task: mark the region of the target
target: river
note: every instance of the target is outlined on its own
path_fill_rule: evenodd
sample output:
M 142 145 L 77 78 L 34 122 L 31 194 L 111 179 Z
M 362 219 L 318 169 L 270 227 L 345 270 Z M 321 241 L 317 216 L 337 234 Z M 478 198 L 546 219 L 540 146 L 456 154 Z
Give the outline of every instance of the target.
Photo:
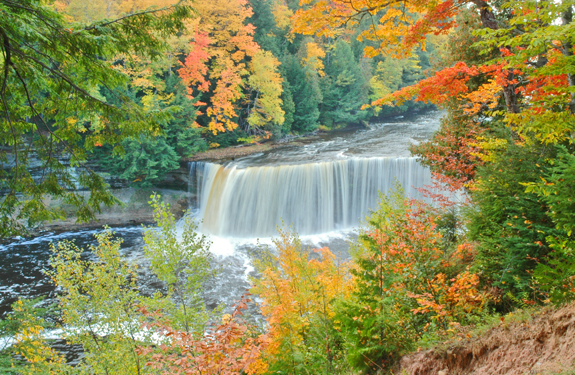
M 379 123 L 371 123 L 370 127 L 333 132 L 296 146 L 282 148 L 229 161 L 222 164 L 198 162 L 189 165 L 192 181 L 191 190 L 197 192 L 197 204 L 191 207 L 192 214 L 203 222 L 200 228 L 213 242 L 211 250 L 215 258 L 214 266 L 222 269 L 217 278 L 206 283 L 204 297 L 209 308 L 224 302 L 228 307 L 250 286 L 246 277 L 254 272 L 250 262 L 261 250 L 261 244 L 269 244 L 277 226 L 283 221 L 287 224 L 293 224 L 306 244 L 312 247 L 328 246 L 340 258 L 347 257 L 348 241 L 354 238 L 361 219 L 376 205 L 379 191 L 386 191 L 399 181 L 410 196 L 419 196 L 416 188 L 430 183 L 430 172 L 409 155 L 409 145 L 429 139 L 438 126 L 442 112 L 430 112 L 423 114 L 395 118 Z M 11 243 L 0 246 L 0 314 L 9 311 L 9 305 L 19 297 L 46 296 L 50 302 L 55 296 L 55 288 L 42 271 L 49 268 L 50 244 L 63 240 L 71 240 L 84 247 L 94 243 L 93 234 L 98 231 L 78 231 L 56 234 L 48 234 L 31 239 L 16 239 Z M 142 228 L 138 227 L 114 228 L 117 235 L 123 239 L 122 252 L 131 262 L 140 263 L 143 256 Z M 144 294 L 153 291 L 159 284 L 142 270 L 140 284 Z

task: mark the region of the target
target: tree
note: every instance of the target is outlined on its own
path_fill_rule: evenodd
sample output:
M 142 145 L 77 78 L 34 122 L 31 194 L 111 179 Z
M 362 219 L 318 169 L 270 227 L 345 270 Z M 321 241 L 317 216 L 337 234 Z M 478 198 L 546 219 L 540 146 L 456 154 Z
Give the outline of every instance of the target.
M 351 49 L 350 44 L 340 38 L 335 44 L 334 50 L 331 54 L 330 62 L 325 70 L 326 76 L 321 80 L 322 94 L 323 99 L 320 118 L 321 122 L 326 125 L 331 126 L 341 123 L 357 123 L 368 118 L 369 112 L 361 110 L 362 105 L 367 104 L 368 92 L 368 86 L 360 65 L 357 61 Z
M 215 275 L 214 271 L 210 270 L 210 262 L 213 256 L 209 251 L 210 243 L 205 236 L 196 233 L 197 227 L 192 218 L 185 215 L 181 240 L 179 240 L 174 216 L 170 214 L 169 205 L 160 202 L 160 196 L 153 194 L 150 203 L 154 211 L 154 219 L 159 228 L 149 228 L 145 231 L 144 238 L 145 246 L 144 251 L 151 264 L 151 270 L 167 287 L 168 304 L 162 307 L 166 317 L 170 320 L 170 325 L 173 329 L 183 331 L 190 334 L 197 334 L 204 331 L 205 325 L 210 318 L 201 294 L 202 284 Z
M 127 263 L 120 254 L 121 240 L 113 239 L 111 231 L 107 230 L 95 236 L 99 244 L 91 248 L 98 260 L 94 261 L 80 259 L 84 250 L 69 242 L 61 242 L 51 248 L 54 253 L 51 262 L 53 269 L 49 274 L 62 291 L 59 301 L 62 314 L 64 337 L 69 343 L 82 345 L 85 355 L 79 368 L 101 374 L 122 373 L 142 374 L 146 361 L 138 356 L 137 349 L 142 343 L 151 344 L 152 333 L 140 330 L 146 318 L 137 310 L 143 299 L 139 294 L 136 285 L 136 272 L 134 266 Z M 39 365 L 45 364 L 45 361 L 39 361 Z
M 248 75 L 246 58 L 254 56 L 259 50 L 259 46 L 253 40 L 254 28 L 252 24 L 245 25 L 244 21 L 252 15 L 252 11 L 246 0 L 240 0 L 228 1 L 219 0 L 215 1 L 201 1 L 196 4 L 196 9 L 201 18 L 195 26 L 195 39 L 192 43 L 192 49 L 185 62 L 178 72 L 184 83 L 188 88 L 190 96 L 194 97 L 201 93 L 211 93 L 208 103 L 200 103 L 206 106 L 204 124 L 214 135 L 218 132 L 230 131 L 236 128 L 238 115 L 236 105 L 241 97 L 244 84 L 242 78 Z
M 541 300 L 543 296 L 532 285 L 532 274 L 539 262 L 545 262 L 545 258 L 551 251 L 548 237 L 561 238 L 561 231 L 556 229 L 546 202 L 535 194 L 526 191 L 524 184 L 540 181 L 540 176 L 545 175 L 550 165 L 545 161 L 555 159 L 555 150 L 543 147 L 523 147 L 509 143 L 492 155 L 492 160 L 478 168 L 473 189 L 471 194 L 474 205 L 468 212 L 468 239 L 477 242 L 477 255 L 473 267 L 483 274 L 483 281 L 499 289 L 502 295 L 500 309 L 512 309 L 518 302 L 525 303 Z
M 112 146 L 108 145 L 99 146 L 94 149 L 92 158 L 107 171 L 120 178 L 130 181 L 132 186 L 145 188 L 161 182 L 167 174 L 180 168 L 180 158 L 188 157 L 197 152 L 205 150 L 207 146 L 194 122 L 197 110 L 194 101 L 190 100 L 178 76 L 174 74 L 165 77 L 165 88 L 161 89 L 153 83 L 154 92 L 149 91 L 138 100 L 137 96 L 143 92 L 132 86 L 134 101 L 143 103 L 144 108 L 153 108 L 160 111 L 170 107 L 176 106 L 180 109 L 174 113 L 173 118 L 162 125 L 162 134 L 153 137 L 149 136 L 130 137 L 121 142 L 122 152 L 114 153 Z M 107 95 L 110 101 L 114 100 L 112 95 Z
M 363 18 L 368 17 L 372 19 L 372 24 L 358 35 L 359 39 L 375 42 L 376 46 L 368 45 L 364 50 L 366 55 L 371 57 L 381 54 L 391 54 L 397 57 L 409 57 L 417 46 L 425 50 L 428 35 L 439 35 L 446 34 L 456 25 L 455 16 L 470 5 L 474 5 L 484 27 L 492 30 L 496 35 L 499 31 L 500 25 L 492 8 L 488 2 L 483 0 L 466 0 L 462 1 L 446 0 L 435 1 L 431 0 L 420 1 L 414 0 L 370 1 L 362 0 L 351 3 L 341 0 L 330 2 L 319 2 L 298 11 L 294 17 L 295 31 L 307 34 L 315 33 L 321 36 L 334 36 L 341 28 L 359 24 Z M 514 86 L 515 72 L 511 69 L 503 69 L 501 73 L 502 80 L 500 82 L 508 111 L 512 113 L 517 113 L 517 94 Z M 311 4 L 309 0 L 303 4 Z
M 157 322 L 146 324 L 146 328 L 153 330 L 160 336 L 166 338 L 166 343 L 155 350 L 151 347 L 144 347 L 140 349 L 140 354 L 144 359 L 149 356 L 150 360 L 147 364 L 151 369 L 165 373 L 181 373 L 197 375 L 208 374 L 219 374 L 224 375 L 247 374 L 251 375 L 267 373 L 268 366 L 262 359 L 262 353 L 268 344 L 266 336 L 262 335 L 257 336 L 254 332 L 254 327 L 242 319 L 243 310 L 247 309 L 247 303 L 252 302 L 245 294 L 237 303 L 232 314 L 224 316 L 221 323 L 204 332 L 202 336 L 180 331 Z
M 159 196 L 154 195 L 151 202 L 159 228 L 148 229 L 145 234 L 145 256 L 149 260 L 152 273 L 166 285 L 167 293 L 157 292 L 152 296 L 144 296 L 138 291 L 137 276 L 137 266 L 128 262 L 120 251 L 122 240 L 113 238 L 113 233 L 108 229 L 96 235 L 97 245 L 91 246 L 88 252 L 65 240 L 52 247 L 51 269 L 48 273 L 61 292 L 58 297 L 62 335 L 67 342 L 81 346 L 84 354 L 79 364 L 74 366 L 67 364 L 62 354 L 50 348 L 44 336 L 44 331 L 47 325 L 43 318 L 35 315 L 30 303 L 19 301 L 15 304 L 17 311 L 13 318 L 18 327 L 16 334 L 18 341 L 16 352 L 24 357 L 29 363 L 23 371 L 29 374 L 138 374 L 149 373 L 151 353 L 158 344 L 173 343 L 176 357 L 181 354 L 180 347 L 172 340 L 158 335 L 159 331 L 143 328 L 154 318 L 153 324 L 167 327 L 189 339 L 195 338 L 204 339 L 207 321 L 218 316 L 209 317 L 201 296 L 202 284 L 214 273 L 210 269 L 209 244 L 204 237 L 195 233 L 196 225 L 189 219 L 184 223 L 183 236 L 184 243 L 178 240 L 174 217 L 169 212 L 169 207 L 159 202 Z M 231 347 L 236 344 L 235 339 L 230 342 Z
M 304 133 L 312 131 L 317 128 L 319 115 L 319 111 L 318 107 L 321 95 L 306 76 L 306 72 L 300 64 L 295 56 L 286 56 L 282 66 L 284 70 L 286 79 L 289 83 L 291 92 L 293 96 L 293 102 L 295 106 L 293 116 L 292 130 L 300 133 Z
M 438 334 L 449 326 L 450 322 L 473 322 L 473 315 L 480 313 L 487 299 L 486 295 L 479 291 L 479 277 L 466 269 L 465 264 L 459 261 L 459 253 L 469 250 L 470 244 L 460 243 L 453 250 L 454 244 L 444 243 L 438 227 L 439 217 L 432 208 L 418 201 L 404 198 L 402 189 L 397 187 L 388 197 L 381 193 L 379 205 L 367 219 L 367 225 L 360 235 L 353 254 L 355 266 L 351 270 L 353 277 L 353 292 L 351 297 L 341 301 L 338 314 L 346 344 L 348 359 L 355 367 L 374 373 L 380 368 L 390 367 L 404 353 L 412 349 L 416 341 L 428 332 Z
M 538 264 L 534 270 L 535 286 L 545 292 L 553 303 L 559 304 L 575 299 L 575 242 L 572 237 L 575 227 L 574 209 L 575 165 L 575 156 L 572 149 L 562 145 L 557 151 L 558 152 L 554 165 L 550 166 L 540 181 L 530 183 L 527 188 L 527 192 L 535 192 L 549 207 L 547 213 L 555 225 L 555 231 L 546 237 L 546 241 L 552 250 L 548 257 Z
M 160 130 L 159 125 L 170 119 L 174 109 L 146 111 L 120 90 L 114 91 L 119 104 L 109 104 L 99 93 L 100 87 L 123 88 L 129 83 L 129 78 L 111 66 L 112 57 L 119 54 L 147 56 L 152 59 L 158 57 L 166 48 L 165 39 L 183 28 L 183 20 L 190 15 L 191 9 L 184 0 L 172 6 L 130 14 L 116 20 L 104 20 L 88 25 L 70 23 L 45 0 L 26 0 L 22 1 L 2 0 L 0 6 L 3 15 L 0 21 L 0 71 L 0 97 L 2 112 L 0 119 L 0 163 L 0 189 L 3 193 L 0 203 L 0 238 L 22 233 L 28 227 L 41 221 L 65 217 L 63 211 L 48 207 L 43 199 L 47 194 L 78 207 L 77 218 L 81 221 L 91 220 L 102 204 L 109 206 L 118 201 L 106 190 L 104 179 L 85 165 L 87 153 L 97 145 L 110 144 L 117 146 L 124 139 L 142 134 L 151 134 Z M 91 192 L 87 199 L 75 191 L 77 183 Z M 36 163 L 41 171 L 36 175 L 31 168 Z
M 101 166 L 119 178 L 130 181 L 133 186 L 143 188 L 150 187 L 162 181 L 166 174 L 180 167 L 179 161 L 180 157 L 166 141 L 165 137 L 149 138 L 143 136 L 136 138 L 130 138 L 122 141 L 123 153 L 115 156 L 112 154 L 111 147 L 103 147 L 95 153 Z
M 345 299 L 349 294 L 350 290 L 347 276 L 348 264 L 337 264 L 334 255 L 326 248 L 314 250 L 313 255 L 320 259 L 308 260 L 309 255 L 296 234 L 289 229 L 279 229 L 279 237 L 273 241 L 275 249 L 269 252 L 263 260 L 255 265 L 261 275 L 260 279 L 255 279 L 253 291 L 262 300 L 260 307 L 270 327 L 267 334 L 269 342 L 265 352 L 265 356 L 272 372 L 308 374 L 333 374 L 338 364 L 343 366 L 342 344 L 335 320 L 335 301 L 340 298 Z
M 247 122 L 249 126 L 247 133 L 253 132 L 257 134 L 267 126 L 271 128 L 276 127 L 280 127 L 284 122 L 284 112 L 281 107 L 282 102 L 281 98 L 282 90 L 282 78 L 277 70 L 279 62 L 270 52 L 264 51 L 259 51 L 253 58 L 251 64 L 251 69 L 252 73 L 248 79 L 248 83 L 252 91 L 255 91 L 255 97 L 252 105 L 248 104 L 248 111 Z

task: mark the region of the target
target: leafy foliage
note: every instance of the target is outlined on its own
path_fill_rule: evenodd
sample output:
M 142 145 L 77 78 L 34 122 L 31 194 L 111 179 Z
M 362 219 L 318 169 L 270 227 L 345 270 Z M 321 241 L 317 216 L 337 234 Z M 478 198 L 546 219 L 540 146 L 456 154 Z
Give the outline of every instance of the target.
M 469 323 L 475 319 L 476 314 L 480 314 L 488 299 L 487 295 L 480 290 L 478 275 L 470 272 L 465 265 L 469 261 L 464 254 L 469 253 L 473 246 L 467 243 L 460 243 L 453 250 L 453 244 L 442 242 L 442 235 L 437 226 L 438 220 L 437 212 L 420 202 L 404 198 L 402 190 L 398 188 L 388 197 L 382 194 L 379 206 L 368 218 L 367 226 L 360 236 L 355 249 L 354 262 L 356 266 L 351 269 L 354 285 L 352 297 L 341 301 L 338 317 L 342 323 L 342 333 L 345 338 L 348 359 L 354 367 L 373 372 L 393 365 L 400 355 L 414 348 L 415 342 L 428 333 L 437 334 L 448 329 L 452 323 Z
M 245 294 L 236 305 L 232 314 L 224 316 L 221 323 L 210 330 L 200 337 L 187 332 L 176 331 L 169 326 L 164 326 L 157 323 L 148 324 L 145 326 L 168 338 L 167 343 L 160 346 L 159 351 L 149 347 L 140 349 L 140 355 L 146 357 L 151 354 L 151 360 L 147 364 L 152 369 L 169 373 L 204 374 L 220 374 L 224 375 L 241 374 L 262 374 L 267 372 L 267 365 L 261 359 L 262 350 L 266 348 L 267 342 L 265 335 L 256 336 L 251 325 L 247 324 L 242 318 L 242 312 L 250 301 Z
M 0 337 L 4 343 L 3 347 L 0 347 L 0 372 L 7 374 L 20 374 L 26 371 L 25 363 L 13 359 L 14 355 L 18 353 L 27 353 L 26 355 L 32 357 L 34 352 L 38 353 L 47 352 L 54 354 L 50 349 L 38 341 L 38 333 L 42 332 L 46 329 L 50 329 L 54 327 L 54 322 L 49 317 L 55 313 L 53 306 L 44 307 L 45 303 L 40 299 L 35 299 L 25 300 L 21 299 L 11 305 L 12 311 L 4 320 L 0 321 Z M 15 345 L 10 345 L 11 339 L 15 339 Z
M 137 290 L 135 269 L 120 256 L 120 240 L 114 240 L 110 230 L 95 235 L 99 245 L 90 248 L 98 258 L 96 262 L 82 259 L 83 250 L 68 242 L 61 242 L 53 247 L 54 256 L 52 260 L 53 270 L 50 275 L 63 292 L 59 299 L 62 315 L 64 337 L 69 343 L 82 345 L 85 355 L 80 366 L 97 373 L 141 373 L 144 365 L 143 361 L 139 358 L 136 351 L 140 342 L 151 343 L 151 334 L 140 329 L 145 320 L 137 308 L 142 299 Z
M 362 71 L 361 66 L 356 63 L 355 57 L 348 42 L 340 39 L 335 44 L 331 57 L 330 63 L 326 69 L 326 77 L 322 82 L 323 102 L 320 120 L 325 124 L 329 126 L 339 123 L 357 123 L 365 119 L 369 116 L 369 112 L 361 110 L 362 105 L 367 101 L 368 88 L 368 84 Z
M 533 182 L 527 186 L 527 192 L 535 192 L 548 206 L 547 213 L 555 225 L 555 231 L 545 238 L 552 250 L 544 262 L 539 262 L 534 271 L 534 277 L 536 281 L 536 286 L 547 293 L 551 301 L 558 304 L 573 300 L 575 296 L 575 262 L 573 257 L 575 246 L 573 239 L 573 217 L 574 213 L 573 206 L 574 195 L 573 188 L 573 181 L 575 162 L 575 157 L 570 149 L 560 146 L 557 156 L 554 160 L 554 164 L 544 173 L 541 181 Z
M 268 124 L 280 126 L 284 123 L 284 116 L 285 112 L 281 109 L 282 79 L 277 70 L 279 62 L 270 52 L 260 51 L 254 57 L 252 61 L 252 68 L 253 74 L 247 79 L 251 89 L 256 92 L 253 104 L 249 110 L 247 121 L 251 127 L 248 131 L 258 132 L 258 130 Z
M 298 236 L 291 229 L 279 229 L 279 238 L 273 239 L 275 249 L 269 252 L 264 260 L 256 264 L 257 269 L 261 274 L 261 278 L 253 280 L 255 285 L 252 291 L 260 296 L 263 300 L 260 306 L 269 326 L 267 335 L 269 342 L 265 352 L 265 357 L 269 365 L 269 371 L 276 373 L 329 374 L 343 370 L 342 344 L 335 319 L 334 300 L 349 296 L 349 290 L 346 264 L 336 264 L 334 255 L 326 248 L 314 250 L 314 257 L 320 258 L 308 260 L 309 253 L 304 250 Z
M 209 248 L 211 244 L 205 236 L 197 233 L 197 227 L 192 218 L 188 216 L 184 216 L 183 231 L 179 240 L 174 216 L 170 213 L 169 206 L 161 202 L 159 195 L 152 195 L 150 203 L 154 211 L 154 219 L 159 228 L 148 228 L 144 235 L 145 246 L 144 251 L 151 264 L 151 270 L 159 279 L 167 285 L 169 302 L 163 309 L 171 320 L 171 327 L 189 333 L 202 331 L 209 318 L 201 293 L 203 283 L 214 275 L 214 271 L 210 271 L 210 261 L 212 257 Z
M 179 158 L 173 148 L 169 146 L 164 137 L 160 137 L 155 139 L 149 139 L 142 136 L 138 139 L 132 138 L 126 140 L 121 143 L 125 153 L 120 156 L 110 158 L 105 156 L 100 159 L 100 163 L 104 168 L 120 178 L 130 181 L 136 186 L 145 187 L 149 187 L 161 181 L 167 173 L 180 167 Z M 100 152 L 96 153 L 96 155 L 100 154 L 109 155 L 111 149 L 107 147 Z
M 160 342 L 155 330 L 143 329 L 150 321 L 149 310 L 165 316 L 157 321 L 188 337 L 202 337 L 209 317 L 200 295 L 202 283 L 212 275 L 209 262 L 208 241 L 194 232 L 196 227 L 192 221 L 186 221 L 183 236 L 186 243 L 178 242 L 174 218 L 168 211 L 169 207 L 160 203 L 158 196 L 152 196 L 152 204 L 159 229 L 149 229 L 145 236 L 146 247 L 145 252 L 151 264 L 151 271 L 168 287 L 165 295 L 159 292 L 150 297 L 143 296 L 138 291 L 136 266 L 128 263 L 120 252 L 121 240 L 113 239 L 113 233 L 108 229 L 95 235 L 98 243 L 90 248 L 90 254 L 96 259 L 86 259 L 86 252 L 72 243 L 64 241 L 52 246 L 53 256 L 51 262 L 53 269 L 48 272 L 62 293 L 58 296 L 62 324 L 60 328 L 64 339 L 71 344 L 81 345 L 84 353 L 80 363 L 74 367 L 66 363 L 62 355 L 50 348 L 44 337 L 45 320 L 34 311 L 31 304 L 19 301 L 12 321 L 17 322 L 17 343 L 15 352 L 23 356 L 29 363 L 23 373 L 35 374 L 54 373 L 62 374 L 115 373 L 137 374 L 148 373 L 149 351 L 141 349 L 153 347 Z
M 100 144 L 116 144 L 128 137 L 158 131 L 158 126 L 171 118 L 172 110 L 147 110 L 135 104 L 130 97 L 117 91 L 117 106 L 107 102 L 98 92 L 100 87 L 106 86 L 112 89 L 126 86 L 128 77 L 110 66 L 109 61 L 117 54 L 146 56 L 154 60 L 166 48 L 165 39 L 183 28 L 182 20 L 190 15 L 191 8 L 184 2 L 175 5 L 137 13 L 112 21 L 99 21 L 87 26 L 70 23 L 45 0 L 10 1 L 4 0 L 0 4 L 3 16 L 0 22 L 1 59 L 0 97 L 2 104 L 0 123 L 1 152 L 0 188 L 3 193 L 0 209 L 0 236 L 4 237 L 21 233 L 25 228 L 23 221 L 29 226 L 41 221 L 64 217 L 62 212 L 46 206 L 42 198 L 48 194 L 78 207 L 77 218 L 82 221 L 90 220 L 103 204 L 109 206 L 117 202 L 107 191 L 102 178 L 86 166 L 87 151 Z M 39 177 L 32 175 L 29 165 L 37 160 L 43 172 Z M 74 192 L 77 183 L 92 192 L 87 199 Z M 69 167 L 76 168 L 77 177 Z

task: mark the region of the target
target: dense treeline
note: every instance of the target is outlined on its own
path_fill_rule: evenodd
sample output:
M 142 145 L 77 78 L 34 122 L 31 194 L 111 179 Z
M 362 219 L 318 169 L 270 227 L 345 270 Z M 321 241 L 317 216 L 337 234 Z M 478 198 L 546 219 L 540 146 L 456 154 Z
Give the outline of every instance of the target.
M 322 125 L 324 130 L 364 122 L 376 115 L 396 114 L 427 106 L 411 102 L 396 109 L 362 109 L 369 101 L 415 83 L 430 69 L 434 46 L 424 52 L 420 50 L 406 61 L 382 57 L 366 59 L 362 50 L 367 45 L 356 40 L 357 31 L 347 29 L 335 37 L 325 38 L 293 34 L 291 17 L 301 7 L 297 1 L 271 0 L 200 1 L 193 3 L 198 15 L 188 21 L 186 30 L 169 40 L 170 48 L 160 60 L 154 63 L 131 56 L 117 56 L 111 63 L 119 70 L 133 78 L 126 90 L 138 104 L 160 108 L 177 105 L 181 109 L 174 119 L 161 125 L 165 134 L 155 138 L 137 137 L 122 142 L 125 155 L 111 157 L 111 145 L 96 150 L 95 155 L 106 170 L 139 186 L 148 186 L 161 181 L 165 174 L 179 167 L 179 160 L 211 147 L 222 147 L 288 135 L 310 133 Z M 164 2 L 144 1 L 100 0 L 88 2 L 70 0 L 59 3 L 59 10 L 79 22 L 117 18 Z M 103 93 L 107 100 L 113 100 L 111 96 Z
M 310 132 L 321 127 L 325 130 L 365 121 L 376 115 L 390 115 L 429 105 L 409 101 L 394 109 L 364 108 L 370 101 L 420 80 L 439 54 L 440 37 L 431 38 L 427 49 L 418 49 L 404 62 L 383 55 L 365 59 L 363 50 L 371 41 L 358 41 L 357 35 L 371 26 L 367 18 L 358 29 L 345 28 L 330 36 L 305 36 L 293 32 L 294 13 L 302 8 L 296 1 L 271 0 L 197 1 L 128 0 L 60 1 L 36 0 L 1 0 L 3 16 L 0 22 L 0 60 L 2 71 L 0 93 L 2 108 L 0 190 L 5 198 L 0 206 L 0 237 L 17 235 L 44 221 L 64 218 L 67 214 L 59 207 L 50 207 L 43 198 L 47 195 L 77 207 L 76 217 L 81 221 L 92 220 L 102 207 L 117 204 L 118 200 L 106 188 L 100 168 L 136 186 L 150 186 L 162 180 L 167 173 L 177 168 L 181 159 L 203 150 Z M 88 190 L 90 194 L 77 194 L 78 189 Z

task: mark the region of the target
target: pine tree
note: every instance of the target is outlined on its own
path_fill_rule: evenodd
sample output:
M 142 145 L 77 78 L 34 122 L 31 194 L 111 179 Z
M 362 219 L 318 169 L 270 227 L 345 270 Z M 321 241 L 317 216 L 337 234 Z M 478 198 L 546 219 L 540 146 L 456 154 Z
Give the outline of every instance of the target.
M 332 126 L 338 123 L 356 123 L 367 118 L 370 115 L 368 111 L 361 110 L 361 106 L 368 103 L 368 85 L 360 66 L 353 53 L 349 43 L 340 38 L 335 44 L 335 48 L 330 59 L 330 63 L 326 68 L 326 76 L 321 81 L 323 101 L 321 108 L 320 120 L 324 125 Z
M 298 61 L 296 57 L 290 55 L 285 58 L 282 65 L 284 68 L 285 73 L 284 75 L 289 83 L 295 107 L 293 118 L 293 123 L 291 129 L 296 132 L 305 133 L 312 131 L 317 128 L 319 115 L 319 111 L 318 107 L 320 100 L 320 94 L 315 91 L 312 84 L 306 74 L 305 70 Z

